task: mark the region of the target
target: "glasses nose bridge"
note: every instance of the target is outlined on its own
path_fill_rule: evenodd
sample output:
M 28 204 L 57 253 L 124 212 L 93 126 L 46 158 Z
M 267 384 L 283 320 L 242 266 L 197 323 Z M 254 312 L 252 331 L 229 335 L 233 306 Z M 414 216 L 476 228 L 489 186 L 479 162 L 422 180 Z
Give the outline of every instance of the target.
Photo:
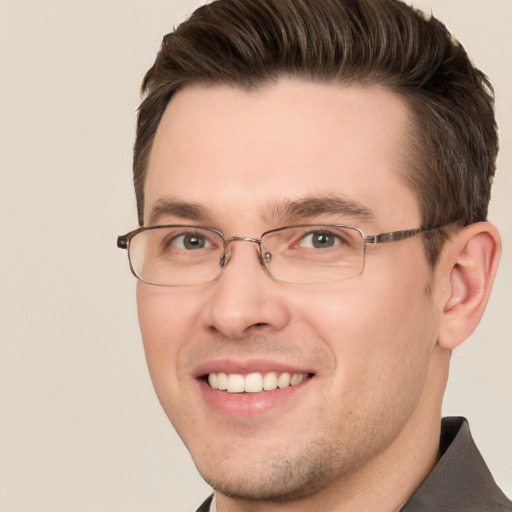
M 223 253 L 220 260 L 220 265 L 223 269 L 229 262 L 231 258 L 232 252 L 230 247 L 233 242 L 244 242 L 255 243 L 257 246 L 257 250 L 261 263 L 264 264 L 261 253 L 261 239 L 258 239 L 250 237 L 233 236 L 228 238 L 224 241 L 223 248 Z

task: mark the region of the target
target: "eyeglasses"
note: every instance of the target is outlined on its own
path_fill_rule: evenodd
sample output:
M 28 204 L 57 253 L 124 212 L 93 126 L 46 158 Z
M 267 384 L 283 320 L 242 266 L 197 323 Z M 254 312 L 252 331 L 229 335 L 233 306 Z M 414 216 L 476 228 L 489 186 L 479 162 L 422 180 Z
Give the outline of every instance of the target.
M 142 227 L 118 237 L 117 246 L 128 251 L 130 268 L 135 277 L 146 283 L 159 286 L 186 286 L 211 282 L 219 278 L 223 268 L 228 264 L 232 254 L 231 247 L 232 242 L 255 242 L 261 264 L 265 266 L 271 277 L 278 281 L 297 283 L 318 283 L 339 281 L 354 278 L 362 274 L 365 263 L 366 244 L 388 243 L 402 240 L 437 228 L 403 230 L 368 236 L 354 226 L 323 224 L 305 224 L 274 229 L 263 233 L 259 239 L 235 236 L 228 238 L 220 231 L 210 227 L 183 225 L 171 225 Z
M 344 225 L 316 224 L 305 224 L 280 228 L 264 232 L 259 239 L 235 236 L 228 238 L 220 231 L 209 227 L 185 225 L 171 225 L 142 227 L 117 238 L 117 246 L 128 251 L 130 268 L 135 277 L 146 283 L 161 286 L 184 286 L 208 283 L 218 279 L 224 267 L 229 263 L 232 254 L 231 243 L 236 242 L 248 242 L 256 244 L 260 261 L 272 278 L 278 281 L 297 283 L 318 283 L 339 281 L 357 277 L 363 273 L 365 262 L 366 244 L 388 243 L 403 240 L 439 227 L 397 231 L 368 236 L 356 227 Z

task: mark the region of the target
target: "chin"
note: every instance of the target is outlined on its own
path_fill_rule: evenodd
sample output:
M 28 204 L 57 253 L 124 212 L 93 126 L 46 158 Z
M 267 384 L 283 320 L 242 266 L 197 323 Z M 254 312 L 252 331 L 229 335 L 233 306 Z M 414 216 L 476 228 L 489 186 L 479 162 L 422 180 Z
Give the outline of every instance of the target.
M 267 457 L 257 462 L 230 457 L 219 464 L 196 464 L 199 472 L 205 481 L 217 492 L 234 499 L 243 501 L 252 502 L 286 503 L 300 500 L 317 493 L 324 488 L 343 471 L 335 462 L 339 463 L 339 459 L 332 452 L 318 457 L 318 453 L 314 454 L 305 447 L 305 454 L 291 458 L 271 458 Z

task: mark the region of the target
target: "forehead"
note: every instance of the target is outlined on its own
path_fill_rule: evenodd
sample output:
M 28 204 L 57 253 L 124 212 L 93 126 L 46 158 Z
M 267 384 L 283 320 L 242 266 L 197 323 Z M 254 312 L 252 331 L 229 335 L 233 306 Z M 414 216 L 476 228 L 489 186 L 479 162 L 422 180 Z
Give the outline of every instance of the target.
M 404 171 L 403 155 L 409 128 L 408 108 L 399 97 L 379 86 L 350 87 L 293 80 L 282 80 L 277 83 L 249 91 L 230 86 L 190 87 L 179 92 L 169 103 L 156 134 L 149 161 L 145 187 L 145 224 L 156 205 L 169 201 L 198 206 L 210 217 L 220 212 L 238 212 L 239 216 L 253 214 L 265 218 L 265 211 L 278 209 L 284 204 L 310 198 L 334 197 L 363 208 L 377 218 L 392 206 L 400 205 L 398 212 L 409 217 L 417 215 L 418 209 L 414 195 L 399 175 Z

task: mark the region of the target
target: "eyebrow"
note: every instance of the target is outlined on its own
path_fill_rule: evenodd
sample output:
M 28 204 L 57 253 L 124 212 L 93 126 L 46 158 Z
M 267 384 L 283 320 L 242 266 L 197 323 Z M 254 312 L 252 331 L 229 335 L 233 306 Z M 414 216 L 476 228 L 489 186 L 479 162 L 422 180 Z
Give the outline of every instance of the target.
M 284 200 L 277 203 L 271 203 L 261 212 L 261 216 L 265 221 L 278 225 L 285 225 L 317 218 L 323 215 L 337 215 L 343 218 L 348 218 L 368 222 L 374 221 L 375 217 L 372 211 L 358 202 L 339 195 L 328 195 L 324 196 L 314 196 L 293 200 Z M 149 218 L 150 226 L 165 218 L 172 217 L 190 221 L 196 221 L 207 222 L 210 217 L 208 210 L 199 204 L 181 201 L 170 198 L 161 198 L 152 206 Z
M 208 219 L 207 211 L 200 204 L 191 203 L 175 200 L 171 198 L 162 198 L 155 203 L 151 209 L 149 220 L 150 225 L 153 225 L 157 222 L 167 217 L 176 217 L 185 220 L 191 220 L 196 221 Z
M 287 224 L 310 219 L 324 215 L 338 215 L 343 218 L 347 217 L 361 221 L 370 222 L 375 220 L 374 213 L 369 209 L 358 202 L 339 195 L 328 195 L 326 196 L 317 196 L 307 197 L 292 201 L 284 201 L 274 205 L 270 205 L 263 216 L 267 220 L 277 223 Z

